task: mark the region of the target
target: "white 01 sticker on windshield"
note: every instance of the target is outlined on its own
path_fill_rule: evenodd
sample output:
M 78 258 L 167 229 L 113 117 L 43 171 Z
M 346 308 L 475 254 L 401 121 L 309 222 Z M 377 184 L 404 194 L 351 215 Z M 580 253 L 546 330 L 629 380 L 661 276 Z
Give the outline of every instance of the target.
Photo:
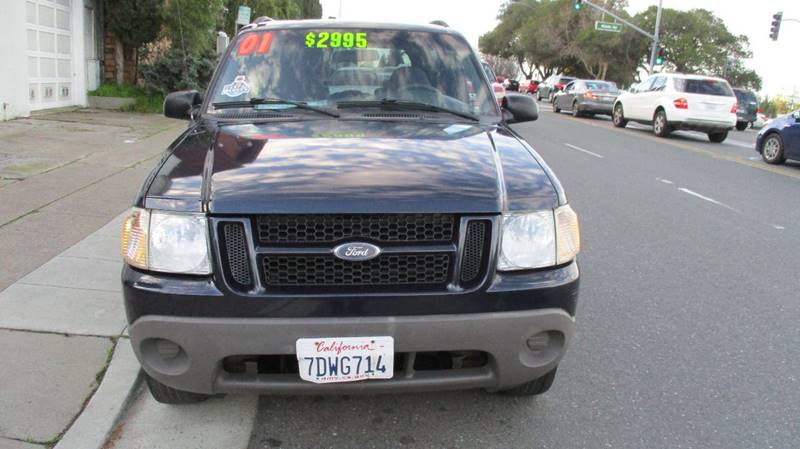
M 239 75 L 235 77 L 233 82 L 229 84 L 223 86 L 221 93 L 222 95 L 230 97 L 237 97 L 250 92 L 250 87 L 248 83 L 245 75 Z

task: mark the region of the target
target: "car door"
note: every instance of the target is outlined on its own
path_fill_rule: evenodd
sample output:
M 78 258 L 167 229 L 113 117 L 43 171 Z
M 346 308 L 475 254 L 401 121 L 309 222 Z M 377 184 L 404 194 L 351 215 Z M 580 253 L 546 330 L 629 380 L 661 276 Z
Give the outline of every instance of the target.
M 789 124 L 781 130 L 781 132 L 784 144 L 784 156 L 791 159 L 800 159 L 800 111 L 795 111 L 792 117 L 789 118 Z
M 659 99 L 663 94 L 667 81 L 665 76 L 657 75 L 659 76 L 651 76 L 648 80 L 646 88 L 637 96 L 637 109 L 636 113 L 639 120 L 652 121 L 656 107 Z
M 636 120 L 645 120 L 647 118 L 643 112 L 644 107 L 644 103 L 647 93 L 655 78 L 655 76 L 650 76 L 638 85 L 637 85 L 635 90 L 629 98 L 623 103 L 625 117 Z
M 571 110 L 572 100 L 574 98 L 574 94 L 576 86 L 576 82 L 571 82 L 564 88 L 563 92 L 557 94 L 558 107 L 563 110 Z
M 550 76 L 542 83 L 539 89 L 539 94 L 540 98 L 547 98 L 547 97 L 549 93 L 550 86 L 553 80 L 554 76 Z

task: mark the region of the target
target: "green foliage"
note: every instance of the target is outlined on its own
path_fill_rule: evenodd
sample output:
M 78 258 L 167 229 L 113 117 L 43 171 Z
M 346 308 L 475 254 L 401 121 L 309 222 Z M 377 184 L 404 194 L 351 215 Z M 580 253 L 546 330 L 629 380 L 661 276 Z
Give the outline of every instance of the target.
M 751 88 L 757 90 L 761 88 L 762 81 L 756 72 L 745 67 L 742 61 L 752 57 L 748 37 L 744 35 L 735 35 L 728 30 L 724 22 L 710 11 L 703 9 L 694 9 L 687 11 L 663 8 L 662 13 L 660 39 L 665 49 L 668 68 L 680 72 L 722 76 L 728 79 L 732 85 Z M 652 6 L 634 17 L 646 30 L 655 27 L 656 7 Z
M 300 0 L 300 4 L 302 11 L 302 18 L 307 19 L 318 19 L 322 17 L 322 6 L 319 0 Z
M 161 53 L 152 63 L 139 65 L 139 76 L 144 81 L 144 85 L 148 93 L 163 95 L 177 90 L 192 89 L 203 91 L 210 81 L 217 62 L 217 57 L 212 49 L 206 49 L 198 53 L 185 54 L 181 48 L 174 46 Z
M 157 38 L 163 22 L 163 0 L 105 0 L 105 8 L 107 20 L 107 26 L 124 45 L 135 48 L 153 41 Z
M 525 76 L 542 79 L 554 73 L 560 72 L 583 77 L 612 79 L 623 85 L 632 81 L 637 68 L 647 53 L 647 40 L 626 27 L 622 33 L 608 33 L 594 30 L 594 21 L 601 18 L 590 11 L 575 12 L 573 0 L 522 0 L 504 5 L 498 17 L 500 21 L 496 28 L 479 39 L 479 46 L 482 52 L 515 59 Z M 608 0 L 602 3 L 606 7 L 619 10 L 625 4 L 620 0 Z
M 314 3 L 300 0 L 225 0 L 225 7 L 228 9 L 224 19 L 224 30 L 229 36 L 233 36 L 235 32 L 235 22 L 238 12 L 239 5 L 245 5 L 251 7 L 251 21 L 258 17 L 265 16 L 275 19 L 300 19 L 306 17 L 306 12 L 315 13 L 316 9 L 313 5 L 309 4 L 307 11 L 305 3 Z M 322 11 L 318 0 L 316 0 L 320 17 Z
M 624 86 L 634 81 L 640 70 L 648 67 L 651 41 L 625 25 L 621 34 L 594 30 L 594 23 L 603 17 L 591 8 L 575 12 L 573 0 L 520 0 L 504 4 L 498 16 L 498 25 L 479 39 L 479 48 L 484 53 L 515 60 L 525 75 L 543 78 L 557 72 L 583 77 L 610 79 Z M 709 11 L 701 9 L 682 11 L 663 8 L 660 37 L 665 48 L 665 70 L 725 76 L 735 85 L 759 89 L 762 81 L 757 73 L 744 67 L 741 61 L 752 57 L 747 37 L 731 34 L 722 20 Z M 596 3 L 647 30 L 654 29 L 657 7 L 653 6 L 632 17 L 625 12 L 626 0 L 595 0 Z
M 216 26 L 223 14 L 223 0 L 170 0 L 166 9 L 165 20 L 165 32 L 173 48 L 177 47 L 185 50 L 188 55 L 202 54 L 215 47 L 216 37 Z
M 150 113 L 161 113 L 163 107 L 164 95 L 160 93 L 150 93 L 141 87 L 130 85 L 102 84 L 98 89 L 88 92 L 89 96 L 134 98 L 136 102 L 126 110 L 133 112 Z

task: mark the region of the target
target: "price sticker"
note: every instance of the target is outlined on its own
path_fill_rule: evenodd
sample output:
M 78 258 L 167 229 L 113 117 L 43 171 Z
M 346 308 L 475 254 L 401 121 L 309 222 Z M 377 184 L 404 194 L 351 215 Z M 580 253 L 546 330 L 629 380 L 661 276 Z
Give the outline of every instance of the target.
M 318 32 L 308 32 L 305 36 L 305 44 L 307 48 L 368 48 L 368 37 L 366 32 L 340 32 L 336 31 L 332 32 L 324 31 Z

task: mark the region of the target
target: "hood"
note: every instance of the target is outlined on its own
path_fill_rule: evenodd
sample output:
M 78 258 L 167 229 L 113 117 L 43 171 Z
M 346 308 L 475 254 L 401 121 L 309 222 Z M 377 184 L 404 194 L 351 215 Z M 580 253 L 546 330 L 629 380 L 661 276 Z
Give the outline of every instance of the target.
M 555 207 L 559 199 L 547 173 L 521 142 L 507 132 L 501 134 L 493 127 L 422 122 L 408 122 L 322 120 L 275 123 L 223 125 L 216 132 L 197 130 L 188 134 L 176 146 L 155 177 L 146 197 L 147 207 L 202 210 L 202 202 L 211 214 L 312 213 L 498 213 L 504 210 Z M 506 180 L 505 171 L 515 179 Z

